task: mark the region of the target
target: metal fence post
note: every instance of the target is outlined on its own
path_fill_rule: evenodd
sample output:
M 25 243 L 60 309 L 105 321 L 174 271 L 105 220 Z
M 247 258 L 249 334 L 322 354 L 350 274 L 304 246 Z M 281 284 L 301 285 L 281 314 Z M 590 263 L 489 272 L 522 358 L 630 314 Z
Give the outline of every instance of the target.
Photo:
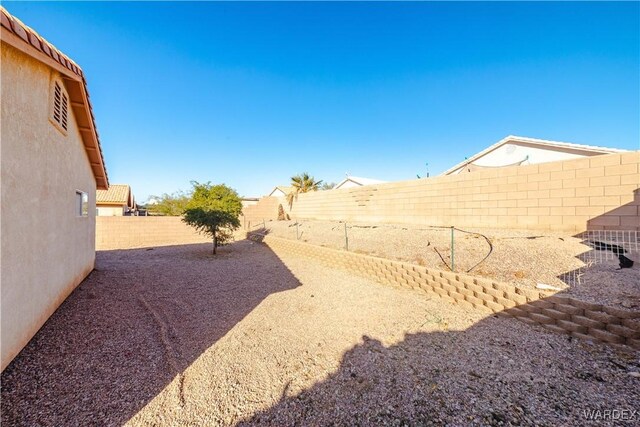
M 454 249 L 454 226 L 451 226 L 451 271 L 454 272 L 455 272 L 455 268 Z
M 266 230 L 266 223 L 264 219 L 263 220 L 263 229 Z
M 296 220 L 296 237 L 298 241 L 299 239 L 299 224 Z
M 345 222 L 344 226 L 345 240 L 345 250 L 347 251 L 349 250 L 348 241 L 347 227 L 347 223 Z

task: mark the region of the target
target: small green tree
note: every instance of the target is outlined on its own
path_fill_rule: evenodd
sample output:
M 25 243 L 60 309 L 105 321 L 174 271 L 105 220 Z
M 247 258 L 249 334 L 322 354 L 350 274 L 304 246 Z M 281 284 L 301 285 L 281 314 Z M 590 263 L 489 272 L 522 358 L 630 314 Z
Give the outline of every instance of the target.
M 197 230 L 213 238 L 213 254 L 216 254 L 216 250 L 219 244 L 223 244 L 229 240 L 232 236 L 233 231 L 241 225 L 237 215 L 221 210 L 206 210 L 202 208 L 193 208 L 185 210 L 184 214 L 183 221 Z
M 182 215 L 187 206 L 187 204 L 190 200 L 188 195 L 181 191 L 170 194 L 165 193 L 160 196 L 150 196 L 149 200 L 153 202 L 148 203 L 147 206 L 149 213 L 156 215 L 173 216 L 178 216 Z
M 213 185 L 209 182 L 205 183 L 200 183 L 196 181 L 192 181 L 192 190 L 191 197 L 186 206 L 187 209 L 203 208 L 206 211 L 222 211 L 230 213 L 237 217 L 239 216 L 242 210 L 242 202 L 237 192 L 224 184 Z

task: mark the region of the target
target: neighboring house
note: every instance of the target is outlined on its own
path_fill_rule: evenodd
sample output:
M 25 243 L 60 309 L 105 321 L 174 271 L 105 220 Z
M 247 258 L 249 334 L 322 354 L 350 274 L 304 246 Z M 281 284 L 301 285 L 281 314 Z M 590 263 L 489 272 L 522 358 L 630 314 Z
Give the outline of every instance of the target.
M 0 6 L 1 74 L 1 187 L 1 218 L 2 224 L 0 260 L 2 277 L 1 296 L 1 369 L 5 369 L 63 301 L 94 268 L 95 254 L 95 189 L 108 189 L 108 179 L 84 75 L 80 67 Z
M 259 201 L 261 199 L 257 198 L 253 198 L 243 197 L 241 199 L 242 207 L 245 208 L 249 206 L 256 205 Z
M 508 136 L 502 140 L 447 170 L 441 175 L 448 175 L 469 172 L 481 169 L 520 165 L 535 164 L 606 154 L 625 152 L 626 150 L 545 140 L 514 136 Z
M 276 186 L 268 195 L 267 197 L 283 197 L 288 195 L 293 190 L 293 186 Z
M 384 183 L 387 182 L 381 180 L 366 178 L 351 176 L 347 175 L 345 179 L 336 185 L 333 189 L 342 189 L 358 187 L 368 185 Z
M 134 215 L 136 212 L 136 206 L 133 194 L 129 185 L 123 184 L 111 184 L 108 190 L 97 190 L 96 197 L 96 216 L 113 216 Z

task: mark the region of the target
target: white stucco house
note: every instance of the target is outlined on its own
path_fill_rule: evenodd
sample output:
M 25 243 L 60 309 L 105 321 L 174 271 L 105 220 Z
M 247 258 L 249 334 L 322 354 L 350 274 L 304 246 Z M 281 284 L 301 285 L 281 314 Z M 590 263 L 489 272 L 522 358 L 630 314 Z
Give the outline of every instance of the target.
M 93 270 L 95 259 L 95 198 L 97 189 L 107 189 L 109 184 L 93 113 L 83 72 L 78 65 L 0 6 L 1 32 L 1 136 L 1 251 L 1 369 L 4 370 L 78 284 Z
M 277 186 L 265 197 L 284 197 L 288 195 L 293 190 L 293 186 Z
M 96 195 L 96 216 L 115 216 L 134 215 L 137 209 L 134 196 L 130 186 L 126 184 L 111 184 L 108 190 L 98 189 Z
M 386 181 L 368 178 L 359 177 L 347 175 L 346 178 L 336 185 L 333 189 L 344 189 L 376 184 L 385 183 Z
M 442 175 L 449 175 L 470 172 L 481 169 L 520 165 L 536 164 L 606 154 L 625 152 L 626 150 L 595 146 L 514 136 L 510 135 L 489 147 L 459 163 L 442 173 Z

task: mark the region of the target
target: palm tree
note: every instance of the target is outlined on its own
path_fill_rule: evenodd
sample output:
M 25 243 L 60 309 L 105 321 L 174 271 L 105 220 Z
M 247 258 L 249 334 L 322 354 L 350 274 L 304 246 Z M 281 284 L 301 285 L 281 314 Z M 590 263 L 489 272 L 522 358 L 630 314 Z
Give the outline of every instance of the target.
M 287 200 L 289 204 L 290 208 L 292 208 L 293 201 L 297 198 L 299 193 L 306 193 L 312 191 L 317 191 L 323 180 L 315 181 L 315 179 L 306 172 L 293 176 L 291 179 L 291 185 L 292 189 L 287 196 Z

